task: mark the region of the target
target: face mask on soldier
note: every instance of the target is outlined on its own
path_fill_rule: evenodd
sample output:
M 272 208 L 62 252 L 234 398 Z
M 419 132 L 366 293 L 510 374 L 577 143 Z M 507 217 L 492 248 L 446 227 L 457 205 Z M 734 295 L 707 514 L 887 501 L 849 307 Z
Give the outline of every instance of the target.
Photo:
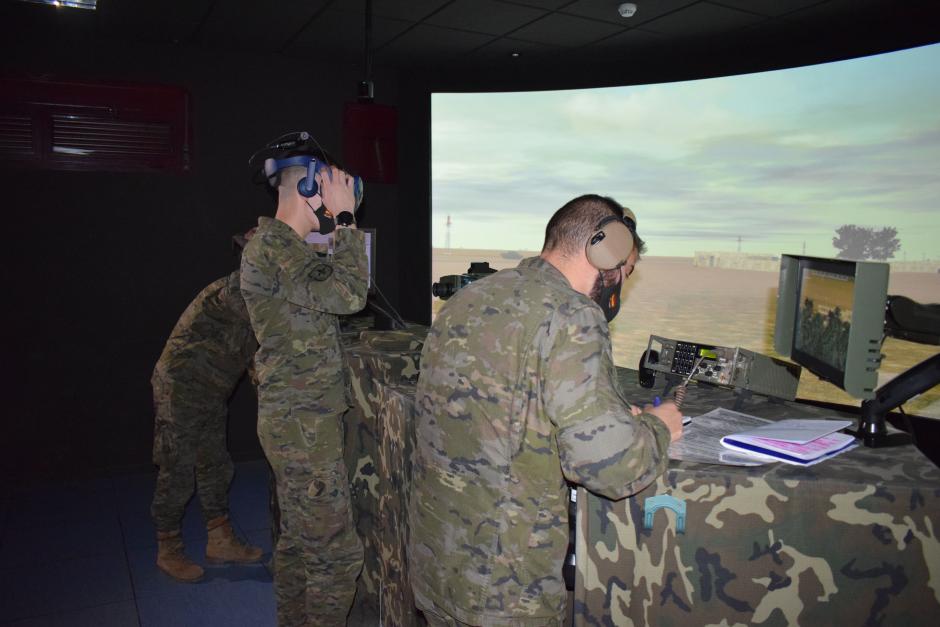
M 600 306 L 608 323 L 612 321 L 619 312 L 621 302 L 620 295 L 622 284 L 622 272 L 620 268 L 604 272 L 600 270 L 591 291 L 591 299 Z

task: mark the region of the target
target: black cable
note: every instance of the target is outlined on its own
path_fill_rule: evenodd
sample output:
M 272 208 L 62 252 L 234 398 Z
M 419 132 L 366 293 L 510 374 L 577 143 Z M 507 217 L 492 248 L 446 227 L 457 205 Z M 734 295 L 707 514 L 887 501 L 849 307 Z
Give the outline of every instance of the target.
M 373 277 L 372 285 L 374 285 L 376 293 L 380 296 L 386 305 L 395 316 L 391 316 L 388 312 L 382 311 L 382 312 L 395 322 L 399 324 L 401 329 L 407 328 L 407 326 L 403 319 L 381 290 Z
M 372 0 L 366 0 L 364 34 L 364 48 L 365 82 L 371 82 L 372 76 Z

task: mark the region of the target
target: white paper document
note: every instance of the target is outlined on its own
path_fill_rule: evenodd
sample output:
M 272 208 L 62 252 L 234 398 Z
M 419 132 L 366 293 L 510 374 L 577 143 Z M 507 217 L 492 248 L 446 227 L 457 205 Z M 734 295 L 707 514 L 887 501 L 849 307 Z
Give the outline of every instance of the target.
M 743 431 L 733 433 L 735 439 L 758 438 L 782 441 L 798 444 L 806 444 L 852 425 L 853 421 L 841 419 L 837 420 L 817 419 L 788 419 L 767 424 Z
M 798 465 L 812 465 L 858 446 L 857 441 L 852 435 L 836 432 L 851 425 L 852 420 L 790 419 L 727 435 L 721 438 L 721 444 L 728 449 L 750 455 L 768 456 L 778 461 Z
M 690 462 L 742 466 L 756 466 L 779 461 L 770 457 L 762 458 L 729 450 L 722 446 L 719 440 L 726 435 L 772 423 L 768 420 L 722 408 L 717 408 L 705 414 L 693 417 L 691 423 L 684 427 L 682 437 L 670 445 L 668 452 L 670 459 Z

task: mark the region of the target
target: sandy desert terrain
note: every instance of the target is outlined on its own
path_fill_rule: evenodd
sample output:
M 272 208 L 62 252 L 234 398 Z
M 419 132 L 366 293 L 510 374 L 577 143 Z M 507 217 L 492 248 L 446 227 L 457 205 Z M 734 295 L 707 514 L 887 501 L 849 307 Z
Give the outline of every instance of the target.
M 773 331 L 778 275 L 773 272 L 699 267 L 692 265 L 692 257 L 646 257 L 638 264 L 633 276 L 624 286 L 622 311 L 611 326 L 615 363 L 635 368 L 651 334 L 715 345 L 739 346 L 773 356 Z M 444 275 L 465 273 L 471 261 L 488 261 L 493 268 L 502 269 L 515 266 L 521 258 L 537 254 L 531 251 L 502 251 L 459 249 L 433 249 L 432 274 L 435 281 Z M 882 383 L 938 352 L 936 347 L 887 338 L 883 347 L 885 359 L 878 375 Z M 888 293 L 904 295 L 923 303 L 940 303 L 940 274 L 899 272 L 891 275 Z M 860 403 L 837 388 L 803 370 L 799 392 L 799 397 L 856 405 Z M 940 418 L 940 385 L 903 406 L 908 413 Z M 432 298 L 432 311 L 436 313 L 444 301 Z

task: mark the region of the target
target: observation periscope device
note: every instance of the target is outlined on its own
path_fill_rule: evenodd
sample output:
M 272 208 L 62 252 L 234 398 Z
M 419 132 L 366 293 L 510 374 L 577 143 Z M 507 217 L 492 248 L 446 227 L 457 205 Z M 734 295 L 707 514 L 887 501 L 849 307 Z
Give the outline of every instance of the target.
M 303 167 L 307 168 L 307 173 L 297 184 L 298 191 L 304 198 L 309 198 L 319 193 L 319 187 L 316 182 L 316 175 L 324 172 L 332 181 L 332 171 L 329 164 L 322 161 L 313 156 L 305 155 L 301 155 L 281 159 L 267 158 L 264 163 L 265 175 L 273 185 L 276 184 L 276 176 L 279 171 L 291 167 Z M 360 177 L 354 176 L 354 187 L 355 205 L 354 209 L 358 209 L 362 201 L 363 195 L 363 184 Z
M 776 398 L 794 401 L 801 372 L 800 366 L 739 347 L 725 347 L 672 339 L 651 335 L 643 366 L 650 371 L 664 373 L 668 377 L 688 379 L 720 386 L 729 387 Z
M 265 147 L 253 154 L 249 160 L 249 167 L 258 168 L 260 164 L 264 177 L 271 186 L 277 186 L 277 175 L 281 170 L 291 167 L 305 167 L 308 173 L 298 183 L 298 191 L 304 198 L 309 198 L 319 193 L 319 187 L 316 182 L 316 175 L 325 171 L 332 181 L 331 165 L 336 165 L 311 134 L 305 131 L 285 134 L 268 143 Z M 364 186 L 361 177 L 353 176 L 354 182 L 355 210 L 360 206 L 364 195 Z

